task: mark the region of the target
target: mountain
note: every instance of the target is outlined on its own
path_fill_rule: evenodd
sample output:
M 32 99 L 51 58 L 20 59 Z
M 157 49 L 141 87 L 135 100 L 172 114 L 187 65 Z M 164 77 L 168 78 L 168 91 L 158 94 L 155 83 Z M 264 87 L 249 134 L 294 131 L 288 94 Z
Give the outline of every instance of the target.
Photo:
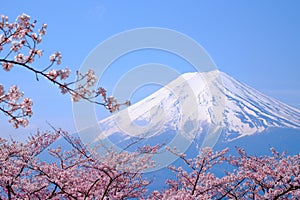
M 185 151 L 191 143 L 196 143 L 196 147 L 214 146 L 220 139 L 223 142 L 230 142 L 248 136 L 264 132 L 270 129 L 300 129 L 300 110 L 296 109 L 265 95 L 258 91 L 236 80 L 225 73 L 215 70 L 216 71 L 187 73 L 180 76 L 161 89 L 137 103 L 99 122 L 99 126 L 101 131 L 92 136 L 88 136 L 89 143 L 93 143 L 106 140 L 123 149 L 134 143 L 155 145 L 157 142 L 169 144 L 172 146 L 181 146 L 180 150 Z
M 123 110 L 118 113 L 99 122 L 100 127 L 104 132 L 98 136 L 98 140 L 104 137 L 111 137 L 115 134 L 125 140 L 131 137 L 136 137 L 144 139 L 159 135 L 167 131 L 173 131 L 179 133 L 189 139 L 213 136 L 215 141 L 206 143 L 211 145 L 218 140 L 221 132 L 225 141 L 231 141 L 245 136 L 263 132 L 270 128 L 283 128 L 300 129 L 300 111 L 263 94 L 256 90 L 238 81 L 226 74 L 215 70 L 217 71 L 187 73 L 182 75 L 167 85 L 151 95 L 137 103 Z
M 254 89 L 236 80 L 225 73 L 217 71 L 187 73 L 180 76 L 156 92 L 135 104 L 107 118 L 100 121 L 96 128 L 92 127 L 79 132 L 79 136 L 86 143 L 96 144 L 100 143 L 106 150 L 112 148 L 122 150 L 132 151 L 144 145 L 153 145 L 162 144 L 170 148 L 176 147 L 177 151 L 185 153 L 187 157 L 192 158 L 199 154 L 199 147 L 212 147 L 216 150 L 230 148 L 230 154 L 236 154 L 235 145 L 244 148 L 248 153 L 258 155 L 270 154 L 269 148 L 273 147 L 280 152 L 287 150 L 289 154 L 298 154 L 300 150 L 299 144 L 300 138 L 300 110 L 293 108 Z M 163 188 L 165 179 L 175 176 L 164 167 L 171 165 L 185 166 L 179 158 L 162 148 L 158 154 L 153 155 L 153 159 L 159 165 L 149 171 L 146 176 L 155 181 L 150 190 Z M 217 174 L 223 172 L 224 166 L 214 169 Z
M 99 145 L 106 150 L 112 148 L 122 151 L 132 151 L 144 145 L 155 145 L 160 144 L 170 148 L 176 147 L 178 152 L 185 152 L 188 156 L 193 157 L 198 154 L 200 147 L 214 147 L 214 149 L 223 149 L 231 146 L 234 152 L 234 146 L 246 147 L 248 152 L 258 154 L 266 154 L 271 146 L 279 150 L 287 150 L 292 153 L 298 153 L 300 149 L 298 143 L 300 139 L 300 111 L 263 94 L 256 90 L 236 80 L 225 73 L 215 70 L 216 71 L 187 73 L 180 76 L 156 92 L 135 104 L 111 116 L 100 121 L 96 126 L 79 131 L 79 135 L 84 143 Z M 176 161 L 177 157 L 164 149 L 152 157 L 160 165 L 152 171 L 160 169 Z

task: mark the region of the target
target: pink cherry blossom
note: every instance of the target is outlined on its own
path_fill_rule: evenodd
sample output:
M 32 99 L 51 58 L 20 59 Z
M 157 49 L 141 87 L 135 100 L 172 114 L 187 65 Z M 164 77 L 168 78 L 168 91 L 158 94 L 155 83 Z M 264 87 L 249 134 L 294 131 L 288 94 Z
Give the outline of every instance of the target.
M 30 138 L 28 142 L 22 143 L 14 141 L 8 142 L 0 138 L 0 198 L 3 199 L 122 199 L 137 198 L 145 196 L 146 192 L 146 188 L 150 182 L 142 178 L 141 170 L 142 171 L 152 166 L 149 155 L 144 155 L 138 152 L 130 153 L 119 153 L 112 151 L 104 155 L 89 154 L 92 150 L 86 149 L 78 140 L 73 138 L 67 133 L 61 130 L 51 133 L 38 133 Z M 48 148 L 59 136 L 63 136 L 68 143 L 72 146 L 72 149 L 67 151 L 60 147 Z M 45 162 L 38 156 L 43 152 L 48 152 L 48 156 L 52 156 L 51 162 Z
M 70 94 L 72 100 L 76 102 L 80 100 L 84 100 L 103 106 L 112 112 L 119 110 L 121 105 L 129 105 L 129 101 L 125 103 L 118 103 L 114 98 L 114 102 L 106 98 L 106 91 L 101 87 L 94 89 L 97 82 L 97 78 L 92 70 L 88 70 L 85 74 L 76 73 L 76 80 L 74 81 L 65 82 L 70 76 L 71 72 L 69 68 L 61 69 L 56 69 L 52 67 L 55 65 L 60 65 L 62 61 L 62 54 L 57 51 L 50 55 L 50 64 L 41 68 L 33 66 L 36 59 L 42 59 L 45 51 L 37 47 L 42 41 L 43 36 L 46 34 L 47 24 L 42 24 L 39 30 L 36 20 L 32 21 L 29 15 L 23 14 L 18 16 L 15 22 L 10 22 L 7 16 L 2 15 L 0 22 L 0 49 L 1 55 L 0 60 L 3 70 L 8 72 L 15 66 L 22 67 L 32 72 L 36 75 L 36 79 L 39 80 L 39 77 L 44 77 L 51 82 L 58 86 L 62 94 Z M 10 102 L 12 99 L 11 94 L 6 94 L 0 101 L 0 106 L 2 105 L 0 111 L 9 117 L 9 122 L 13 123 L 14 127 L 25 126 L 28 124 L 28 119 L 32 114 L 31 108 L 27 107 L 25 113 L 23 106 L 16 98 L 14 102 Z M 100 94 L 101 98 L 100 102 L 95 100 Z M 11 98 L 8 102 L 5 98 Z
M 286 156 L 285 153 L 280 154 L 271 148 L 272 156 L 249 156 L 242 148 L 236 148 L 240 156 L 225 156 L 228 149 L 218 152 L 213 152 L 212 149 L 206 148 L 195 158 L 187 160 L 186 156 L 173 150 L 170 151 L 182 159 L 189 169 L 187 170 L 182 167 L 177 167 L 171 166 L 169 169 L 175 173 L 177 179 L 173 180 L 167 180 L 168 188 L 161 191 L 155 190 L 148 199 L 298 199 L 300 192 L 300 184 L 299 180 L 300 174 L 300 154 L 292 156 Z M 225 172 L 223 177 L 217 177 L 210 171 L 214 166 L 223 164 L 225 162 L 235 168 L 231 171 Z
M 6 71 L 10 71 L 13 65 L 14 64 L 10 63 L 2 62 L 2 68 Z
M 4 88 L 3 85 L 0 85 L 0 98 L 3 96 L 5 91 L 4 92 Z
M 147 196 L 147 186 L 152 182 L 142 177 L 142 171 L 155 166 L 150 157 L 162 146 L 144 146 L 139 150 L 132 153 L 126 152 L 119 153 L 112 150 L 100 155 L 92 153 L 98 149 L 90 149 L 84 146 L 81 141 L 71 136 L 63 130 L 55 130 L 54 133 L 48 132 L 38 132 L 25 142 L 9 141 L 0 138 L 0 199 L 150 199 L 179 199 L 297 199 L 300 194 L 300 154 L 286 157 L 285 153 L 281 154 L 272 149 L 272 156 L 249 156 L 243 149 L 238 149 L 239 155 L 235 156 L 227 155 L 228 149 L 216 152 L 209 148 L 203 148 L 197 157 L 189 159 L 182 153 L 169 149 L 184 162 L 186 166 L 169 166 L 169 169 L 175 173 L 176 179 L 165 180 L 168 187 L 154 191 Z M 225 162 L 235 168 L 230 171 L 225 171 L 224 175 L 218 177 L 211 172 L 214 166 L 221 165 Z M 61 136 L 69 143 L 72 148 L 68 150 L 51 145 Z M 40 155 L 43 151 L 51 159 L 45 163 Z

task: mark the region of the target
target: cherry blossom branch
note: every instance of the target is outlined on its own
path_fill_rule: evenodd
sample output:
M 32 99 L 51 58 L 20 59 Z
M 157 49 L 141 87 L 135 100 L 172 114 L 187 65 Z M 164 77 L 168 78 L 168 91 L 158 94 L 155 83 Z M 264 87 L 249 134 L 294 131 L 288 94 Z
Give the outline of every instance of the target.
M 50 56 L 50 64 L 47 66 L 40 69 L 32 66 L 33 62 L 38 58 L 42 58 L 44 50 L 38 49 L 38 45 L 42 42 L 42 37 L 46 34 L 47 24 L 42 24 L 41 28 L 37 30 L 35 29 L 37 21 L 35 20 L 31 23 L 29 15 L 23 14 L 18 16 L 15 22 L 10 23 L 7 16 L 1 16 L 0 27 L 0 63 L 4 71 L 8 72 L 15 66 L 22 67 L 34 73 L 38 81 L 40 76 L 45 78 L 55 85 L 60 89 L 62 94 L 69 94 L 74 102 L 76 102 L 82 99 L 98 105 L 103 106 L 111 112 L 119 110 L 122 105 L 130 105 L 129 101 L 120 104 L 114 97 L 107 97 L 106 90 L 101 87 L 93 89 L 97 81 L 97 79 L 92 70 L 88 70 L 84 75 L 76 71 L 76 80 L 69 82 L 62 82 L 69 78 L 71 72 L 67 66 L 65 69 L 53 69 L 52 66 L 61 64 L 62 56 L 60 52 L 56 52 Z M 9 122 L 12 122 L 15 128 L 22 126 L 27 126 L 28 120 L 31 116 L 33 112 L 23 113 L 23 106 L 20 102 L 20 97 L 23 93 L 19 92 L 20 96 L 12 96 L 9 93 L 5 94 L 4 87 L 0 83 L 0 111 L 10 118 Z M 30 101 L 31 105 L 27 105 L 26 109 L 31 110 L 32 102 L 30 99 L 26 98 L 26 100 Z M 97 98 L 101 96 L 102 100 L 98 101 Z M 10 98 L 9 102 L 4 98 Z

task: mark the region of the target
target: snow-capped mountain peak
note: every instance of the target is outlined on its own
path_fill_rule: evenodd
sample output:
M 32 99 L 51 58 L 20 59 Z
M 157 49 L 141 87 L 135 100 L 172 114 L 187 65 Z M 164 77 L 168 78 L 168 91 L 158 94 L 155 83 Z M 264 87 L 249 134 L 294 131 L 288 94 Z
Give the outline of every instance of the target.
M 290 128 L 300 128 L 300 111 L 263 94 L 260 92 L 238 81 L 226 74 L 215 70 L 216 71 L 187 73 L 182 75 L 167 85 L 151 95 L 137 103 L 99 122 L 100 126 L 103 131 L 97 139 L 110 136 L 116 133 L 122 133 L 130 137 L 139 137 L 148 138 L 171 130 L 179 132 L 186 138 L 191 138 L 200 137 L 204 134 L 210 134 L 208 143 L 216 142 L 221 131 L 224 135 L 226 140 L 230 140 L 249 135 L 261 132 L 271 127 Z

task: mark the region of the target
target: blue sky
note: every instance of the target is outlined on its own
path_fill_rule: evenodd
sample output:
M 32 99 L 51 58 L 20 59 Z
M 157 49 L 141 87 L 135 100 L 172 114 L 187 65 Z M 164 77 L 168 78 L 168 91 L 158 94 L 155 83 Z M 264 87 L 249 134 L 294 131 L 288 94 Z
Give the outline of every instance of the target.
M 62 66 L 69 66 L 73 72 L 78 69 L 90 52 L 100 43 L 111 36 L 130 29 L 145 27 L 159 27 L 172 29 L 183 33 L 194 39 L 206 49 L 220 70 L 266 94 L 300 109 L 300 69 L 299 65 L 300 61 L 300 2 L 296 0 L 284 1 L 236 1 L 232 0 L 226 1 L 169 1 L 137 1 L 101 1 L 97 0 L 81 1 L 42 1 L 33 0 L 23 1 L 15 0 L 7 1 L 1 0 L 0 13 L 8 16 L 12 21 L 20 14 L 25 13 L 29 15 L 40 23 L 48 23 L 47 33 L 41 46 L 45 50 L 44 59 L 38 63 L 46 65 L 48 56 L 53 52 L 59 50 L 63 55 L 63 61 Z M 2 119 L 0 123 L 3 131 L 0 135 L 9 134 L 15 137 L 33 132 L 39 127 L 43 129 L 48 128 L 47 121 L 57 127 L 62 127 L 71 131 L 75 131 L 72 112 L 72 104 L 69 97 L 60 95 L 59 91 L 55 87 L 43 80 L 36 82 L 34 75 L 29 72 L 14 69 L 10 74 L 0 71 L 0 82 L 9 85 L 17 82 L 25 94 L 34 100 L 34 114 L 29 127 L 15 131 Z M 117 80 L 132 67 L 145 63 L 152 62 L 168 64 L 182 73 L 189 71 L 190 67 L 183 61 L 171 55 L 156 51 L 145 51 L 126 56 L 116 62 L 101 84 L 109 90 L 112 90 Z M 135 94 L 133 101 L 138 100 L 152 91 L 154 87 L 146 87 Z M 104 117 L 110 115 L 100 107 L 98 115 Z

